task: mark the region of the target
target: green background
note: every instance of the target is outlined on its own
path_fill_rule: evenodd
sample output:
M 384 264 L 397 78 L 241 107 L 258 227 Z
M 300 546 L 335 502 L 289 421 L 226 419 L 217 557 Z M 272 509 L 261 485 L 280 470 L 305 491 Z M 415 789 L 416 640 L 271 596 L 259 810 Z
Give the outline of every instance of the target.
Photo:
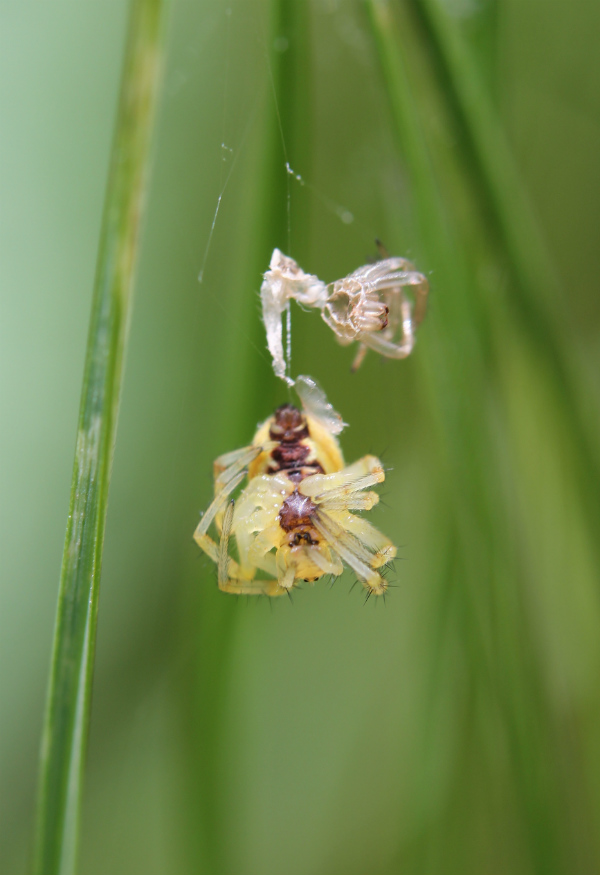
M 168 34 L 166 63 L 111 488 L 98 628 L 97 664 L 81 842 L 81 873 L 146 873 L 591 873 L 599 870 L 598 823 L 600 792 L 598 408 L 600 70 L 596 45 L 600 11 L 592 2 L 439 1 L 449 29 L 460 35 L 478 81 L 509 142 L 521 179 L 513 227 L 529 199 L 549 255 L 531 307 L 526 267 L 515 268 L 498 232 L 455 111 L 448 71 L 440 68 L 416 2 L 397 2 L 398 43 L 438 197 L 435 216 L 401 128 L 395 127 L 365 4 L 350 2 L 288 3 L 278 22 L 267 3 L 174 1 Z M 96 253 L 127 21 L 127 3 L 5 3 L 0 11 L 2 131 L 2 518 L 0 644 L 0 866 L 9 875 L 30 866 L 37 762 Z M 371 352 L 357 375 L 348 373 L 354 350 L 339 348 L 317 315 L 293 311 L 293 370 L 316 377 L 350 426 L 341 437 L 347 461 L 373 451 L 390 467 L 380 505 L 369 517 L 401 547 L 391 599 L 365 605 L 350 576 L 297 593 L 293 603 L 229 598 L 217 592 L 214 569 L 190 538 L 211 496 L 211 459 L 250 441 L 255 428 L 287 395 L 271 374 L 258 312 L 259 279 L 276 244 L 326 281 L 343 276 L 371 257 L 376 236 L 395 254 L 408 255 L 431 277 L 431 306 L 413 357 L 404 362 L 382 361 Z M 222 199 L 201 283 L 198 279 L 219 195 Z M 534 266 L 540 250 L 532 238 L 521 241 Z M 287 178 L 286 159 L 307 184 Z M 275 85 L 285 145 L 274 110 Z

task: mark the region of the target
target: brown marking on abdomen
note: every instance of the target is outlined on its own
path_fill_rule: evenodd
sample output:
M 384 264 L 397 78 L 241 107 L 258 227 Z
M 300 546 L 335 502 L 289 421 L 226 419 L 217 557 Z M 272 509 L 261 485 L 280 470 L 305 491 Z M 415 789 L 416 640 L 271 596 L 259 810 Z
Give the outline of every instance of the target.
M 276 410 L 269 434 L 270 439 L 276 441 L 278 445 L 271 451 L 267 470 L 269 474 L 273 474 L 284 471 L 293 483 L 299 483 L 306 477 L 318 473 L 325 473 L 319 461 L 309 461 L 312 448 L 304 442 L 310 436 L 305 415 L 291 404 L 285 404 Z
M 312 515 L 316 509 L 316 505 L 309 497 L 301 495 L 296 489 L 283 503 L 279 513 L 279 519 L 281 527 L 287 532 L 293 531 L 302 527 L 310 527 Z
M 276 463 L 276 470 L 296 469 L 302 467 L 309 453 L 311 448 L 305 444 L 300 442 L 281 444 L 272 451 L 271 457 Z
M 269 434 L 270 439 L 282 442 L 289 442 L 296 443 L 309 436 L 308 428 L 306 418 L 297 407 L 290 404 L 284 404 L 275 411 L 274 417 Z
M 292 482 L 298 483 L 307 476 L 318 473 L 324 473 L 322 466 L 318 461 L 307 461 L 312 449 L 301 441 L 292 443 L 280 443 L 271 453 L 271 457 L 268 467 L 268 471 L 271 475 L 280 471 L 285 471 Z

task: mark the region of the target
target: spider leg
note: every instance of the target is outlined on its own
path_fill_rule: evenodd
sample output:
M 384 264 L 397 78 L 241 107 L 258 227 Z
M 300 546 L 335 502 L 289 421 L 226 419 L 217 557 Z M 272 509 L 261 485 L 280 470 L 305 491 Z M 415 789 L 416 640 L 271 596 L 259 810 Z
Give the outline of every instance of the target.
M 367 488 L 385 480 L 385 473 L 381 461 L 373 455 L 366 455 L 351 465 L 338 472 L 327 475 L 321 474 L 311 475 L 303 480 L 298 488 L 301 493 L 318 501 L 323 500 L 326 496 L 331 499 Z
M 234 515 L 235 503 L 232 499 L 223 517 L 221 537 L 217 550 L 218 582 L 219 589 L 224 592 L 241 595 L 262 595 L 275 596 L 285 594 L 276 580 L 262 580 L 243 578 L 240 573 L 240 568 L 237 562 L 229 556 L 228 550 Z
M 357 340 L 384 356 L 395 359 L 402 359 L 407 357 L 411 353 L 415 343 L 414 334 L 414 323 L 411 314 L 411 307 L 409 302 L 404 298 L 401 303 L 402 321 L 402 343 L 396 343 L 382 336 L 382 333 L 370 332 L 359 332 Z
M 235 506 L 233 498 L 229 503 L 224 515 L 222 525 L 221 535 L 218 552 L 218 584 L 221 589 L 230 579 L 230 558 L 228 552 L 229 541 L 232 525 Z
M 311 553 L 311 559 L 314 564 L 317 565 L 324 575 L 329 574 L 335 577 L 339 577 L 343 572 L 343 565 L 341 561 L 334 551 L 330 550 L 331 557 L 329 560 L 321 550 L 316 550 Z
M 224 486 L 236 475 L 243 470 L 263 451 L 264 447 L 260 446 L 251 445 L 217 457 L 213 463 L 214 491 L 215 496 L 219 493 Z
M 214 473 L 215 479 L 214 488 L 215 496 L 219 494 L 226 489 L 228 496 L 232 491 L 229 487 L 232 479 L 242 474 L 242 479 L 248 472 L 248 467 L 265 449 L 264 445 L 253 445 L 232 452 L 218 458 L 214 464 Z M 220 532 L 222 521 L 222 511 L 218 509 L 214 520 Z M 228 466 L 224 467 L 226 461 Z
M 362 284 L 367 282 L 372 283 L 385 276 L 395 273 L 405 273 L 416 272 L 413 263 L 406 259 L 399 257 L 390 257 L 364 265 L 358 268 L 346 278 L 347 280 L 354 279 Z
M 397 285 L 389 289 L 387 293 L 382 296 L 388 307 L 388 325 L 382 332 L 382 336 L 390 340 L 395 336 L 398 326 L 402 319 L 402 309 L 405 299 L 404 293 L 401 285 Z
M 215 497 L 203 515 L 194 533 L 194 539 L 214 562 L 218 562 L 218 548 L 212 538 L 207 534 L 210 524 L 216 518 L 217 529 L 221 525 L 218 517 L 226 500 L 242 481 L 246 475 L 246 469 L 248 464 L 262 452 L 261 446 L 251 446 L 221 456 L 214 462 L 215 482 Z
M 417 327 L 423 320 L 426 314 L 429 289 L 429 284 L 426 278 L 423 276 L 421 282 L 412 285 L 412 290 L 414 295 L 415 303 L 413 317 L 414 326 Z
M 384 480 L 383 472 L 370 474 L 351 480 L 346 484 L 323 492 L 314 496 L 314 501 L 321 507 L 329 512 L 334 511 L 369 510 L 379 502 L 379 496 L 372 491 L 364 492 L 361 491 Z
M 341 473 L 357 477 L 376 472 L 383 475 L 383 466 L 379 458 L 373 455 L 367 454 L 350 465 L 346 466 Z M 386 477 L 382 476 L 381 479 L 382 482 Z
M 311 516 L 311 521 L 320 534 L 324 537 L 333 549 L 355 573 L 369 594 L 381 595 L 387 590 L 387 583 L 375 569 L 373 565 L 374 556 L 361 543 L 355 536 L 349 533 L 330 516 L 317 508 Z
M 286 551 L 279 549 L 276 556 L 277 576 L 277 582 L 282 591 L 290 591 L 293 587 L 296 576 L 296 563 L 289 560 Z
M 353 535 L 372 552 L 370 561 L 371 567 L 378 568 L 384 566 L 393 560 L 397 553 L 397 548 L 392 542 L 367 520 L 350 513 L 336 513 L 328 511 L 332 519 L 340 524 L 344 530 Z
M 429 285 L 427 278 L 414 270 L 390 275 L 382 278 L 373 284 L 373 290 L 381 294 L 389 309 L 388 320 L 388 329 L 383 335 L 392 338 L 401 316 L 404 324 L 409 319 L 412 324 L 413 333 L 424 318 L 426 314 Z M 404 291 L 408 287 L 414 300 L 414 312 L 411 303 L 407 301 Z M 386 284 L 388 291 L 386 295 Z
M 406 286 L 413 287 L 420 287 L 425 279 L 423 275 L 413 270 L 409 271 L 389 271 L 378 276 L 370 278 L 369 282 L 364 284 L 366 292 L 380 294 L 388 290 L 399 289 Z
M 229 496 L 241 482 L 245 476 L 245 471 L 241 471 L 230 480 L 215 497 L 203 515 L 194 533 L 193 538 L 214 562 L 218 562 L 218 551 L 217 546 L 207 533 L 209 527 L 215 517 Z
M 388 309 L 387 325 L 381 333 L 376 329 L 366 326 L 356 334 L 356 338 L 361 344 L 352 367 L 355 372 L 362 362 L 366 353 L 365 347 L 369 347 L 383 355 L 393 358 L 404 358 L 411 354 L 414 344 L 414 333 L 426 314 L 429 283 L 424 275 L 415 271 L 413 265 L 405 259 L 390 258 L 359 269 L 350 276 L 361 285 L 363 292 L 369 295 L 376 295 L 379 301 L 385 303 Z M 399 323 L 402 328 L 402 340 L 399 344 L 392 341 Z M 408 286 L 414 299 L 414 313 L 412 302 L 405 297 L 404 290 Z
M 270 574 L 274 577 L 277 577 L 277 568 L 275 559 L 275 555 L 271 552 L 272 548 L 279 546 L 281 531 L 278 521 L 276 523 L 259 533 L 248 543 L 247 550 L 247 558 L 249 563 L 258 568 Z M 240 539 L 238 534 L 238 544 L 242 550 L 240 543 Z
M 361 342 L 358 349 L 357 353 L 351 366 L 351 372 L 354 373 L 359 369 L 368 351 L 368 347 L 363 343 Z
M 220 590 L 227 593 L 239 595 L 265 595 L 271 597 L 281 596 L 286 594 L 287 590 L 280 587 L 277 580 L 266 580 L 255 579 L 249 580 L 241 578 L 230 578 L 218 586 Z
M 304 579 L 303 566 L 305 570 L 308 563 L 312 569 L 311 578 L 306 578 L 312 582 L 327 574 L 338 576 L 343 573 L 343 566 L 340 560 L 331 550 L 313 549 L 309 547 L 296 547 L 294 557 L 290 556 L 290 552 L 283 547 L 277 551 L 276 561 L 277 567 L 278 583 L 281 588 L 289 590 L 293 588 L 296 578 Z M 316 565 L 320 573 L 314 576 L 314 566 Z
M 372 456 L 366 456 L 344 470 L 331 475 L 313 475 L 305 479 L 298 490 L 312 499 L 316 506 L 311 516 L 311 522 L 337 556 L 353 569 L 363 584 L 373 594 L 384 594 L 387 584 L 375 570 L 388 563 L 396 554 L 396 549 L 392 542 L 367 521 L 349 512 L 353 510 L 368 510 L 378 502 L 378 496 L 373 491 L 364 491 L 385 480 L 385 474 L 379 458 Z M 322 567 L 322 563 L 315 557 L 315 563 Z

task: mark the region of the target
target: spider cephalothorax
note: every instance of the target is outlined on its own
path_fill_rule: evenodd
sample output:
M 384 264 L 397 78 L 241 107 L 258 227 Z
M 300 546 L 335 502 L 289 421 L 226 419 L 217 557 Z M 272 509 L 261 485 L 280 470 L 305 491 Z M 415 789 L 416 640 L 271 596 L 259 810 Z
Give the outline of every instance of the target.
M 281 407 L 259 427 L 251 446 L 220 457 L 214 462 L 215 496 L 197 528 L 194 537 L 201 548 L 217 563 L 219 587 L 229 593 L 279 595 L 289 592 L 297 580 L 314 581 L 327 574 L 338 576 L 343 570 L 342 560 L 352 569 L 370 595 L 383 595 L 388 584 L 377 570 L 392 560 L 396 554 L 395 546 L 369 523 L 352 512 L 371 509 L 378 501 L 376 493 L 366 490 L 385 479 L 383 467 L 376 457 L 368 455 L 346 468 L 338 442 L 325 423 L 288 404 Z M 228 499 L 247 475 L 249 481 L 236 501 Z M 207 533 L 213 519 L 220 537 L 218 545 Z M 228 555 L 232 535 L 237 543 L 238 561 Z M 257 570 L 270 575 L 272 579 L 256 579 Z

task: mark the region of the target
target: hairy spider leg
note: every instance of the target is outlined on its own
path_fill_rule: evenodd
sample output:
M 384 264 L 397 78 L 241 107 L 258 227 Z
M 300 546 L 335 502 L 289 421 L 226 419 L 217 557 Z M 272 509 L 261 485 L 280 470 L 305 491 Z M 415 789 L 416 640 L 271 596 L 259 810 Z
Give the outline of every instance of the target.
M 357 537 L 349 534 L 329 515 L 318 509 L 314 513 L 312 521 L 315 527 L 329 543 L 334 551 L 355 573 L 365 588 L 371 593 L 379 595 L 385 592 L 387 585 L 379 573 L 374 569 L 372 561 L 373 556 L 362 544 Z M 394 557 L 390 556 L 388 560 Z
M 214 541 L 207 533 L 208 528 L 222 508 L 229 496 L 242 481 L 246 475 L 246 471 L 242 471 L 235 476 L 230 481 L 215 497 L 203 515 L 194 533 L 193 538 L 209 557 L 216 563 L 218 562 L 218 546 Z M 220 529 L 219 524 L 216 528 Z
M 300 486 L 300 491 L 310 496 L 317 507 L 311 518 L 315 527 L 327 542 L 335 556 L 340 558 L 351 568 L 368 591 L 377 595 L 385 593 L 387 585 L 376 569 L 390 562 L 396 556 L 396 549 L 392 542 L 367 521 L 351 513 L 350 510 L 369 510 L 379 501 L 376 492 L 363 492 L 374 484 L 383 482 L 385 475 L 380 460 L 373 456 L 366 456 L 348 468 L 331 475 L 314 475 L 305 479 Z
M 373 455 L 366 455 L 355 462 L 332 474 L 315 474 L 304 479 L 300 485 L 301 494 L 311 497 L 342 487 L 352 490 L 352 484 L 366 476 L 374 477 L 370 484 L 379 483 L 385 481 L 385 473 L 381 461 Z
M 202 517 L 194 533 L 194 539 L 203 550 L 214 562 L 218 563 L 218 546 L 207 533 L 214 518 L 218 530 L 221 531 L 222 509 L 227 499 L 247 475 L 247 466 L 262 452 L 262 447 L 251 446 L 240 449 L 217 458 L 214 463 L 214 498 Z
M 281 537 L 278 515 L 283 499 L 293 491 L 293 485 L 286 476 L 276 475 L 257 475 L 252 479 L 236 505 L 234 527 L 239 556 L 240 574 L 245 579 L 252 579 L 257 568 L 277 578 L 277 570 L 273 548 L 278 548 Z
M 221 588 L 227 587 L 226 591 L 251 593 L 258 591 L 280 596 L 291 589 L 299 578 L 303 579 L 308 563 L 319 569 L 321 576 L 328 574 L 339 576 L 343 570 L 340 552 L 328 536 L 323 535 L 324 543 L 318 548 L 298 546 L 292 553 L 287 545 L 281 543 L 282 532 L 279 523 L 268 525 L 282 504 L 282 498 L 294 490 L 293 484 L 283 475 L 259 475 L 251 481 L 230 517 L 231 521 L 221 536 L 228 538 L 231 531 L 235 532 L 239 555 L 239 566 L 229 566 L 228 579 L 224 580 L 225 566 L 222 561 Z M 384 592 L 385 585 L 379 575 L 370 570 L 388 563 L 395 554 L 395 547 L 369 523 L 351 514 L 350 510 L 369 510 L 379 501 L 376 493 L 366 490 L 386 479 L 381 462 L 375 456 L 366 456 L 347 468 L 335 473 L 311 475 L 303 480 L 299 487 L 300 492 L 313 499 L 329 520 L 329 531 L 335 530 L 347 563 L 369 584 L 369 590 L 375 593 Z M 259 582 L 253 579 L 257 567 L 273 575 L 278 581 Z M 344 533 L 341 527 L 347 523 L 352 530 L 350 536 Z
M 241 470 L 247 473 L 247 469 L 251 462 L 263 451 L 264 447 L 253 444 L 224 454 L 216 458 L 213 463 L 214 495 L 216 496 L 229 481 L 233 477 L 237 475 Z
M 229 538 L 231 531 L 235 506 L 235 501 L 231 499 L 224 514 L 218 553 L 218 584 L 220 589 L 229 582 L 230 574 L 230 558 L 228 552 Z
M 228 554 L 228 546 L 234 517 L 235 503 L 232 499 L 224 515 L 219 549 L 218 564 L 218 585 L 221 590 L 228 593 L 242 595 L 263 595 L 273 596 L 284 594 L 284 590 L 280 589 L 277 580 L 267 580 L 243 579 L 238 576 L 239 566 Z
M 236 560 L 228 555 L 228 546 L 234 517 L 235 503 L 232 499 L 223 514 L 223 507 L 230 495 L 242 481 L 246 475 L 248 466 L 264 449 L 264 445 L 246 447 L 223 455 L 217 458 L 214 464 L 215 486 L 215 498 L 203 516 L 194 534 L 194 539 L 202 549 L 218 566 L 218 584 L 220 589 L 226 592 L 237 594 L 264 594 L 272 596 L 285 593 L 278 588 L 277 580 L 259 580 L 246 578 Z M 208 529 L 213 519 L 220 534 L 219 546 L 208 534 Z

